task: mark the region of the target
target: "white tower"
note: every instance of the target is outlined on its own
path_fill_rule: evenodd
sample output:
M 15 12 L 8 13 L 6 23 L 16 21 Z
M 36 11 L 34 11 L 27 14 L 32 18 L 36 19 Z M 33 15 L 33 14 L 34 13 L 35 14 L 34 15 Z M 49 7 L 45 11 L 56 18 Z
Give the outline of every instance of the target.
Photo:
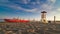
M 42 12 L 40 13 L 42 13 L 41 16 L 41 22 L 44 23 L 48 23 L 47 19 L 46 18 L 46 13 L 48 12 L 44 11 Z

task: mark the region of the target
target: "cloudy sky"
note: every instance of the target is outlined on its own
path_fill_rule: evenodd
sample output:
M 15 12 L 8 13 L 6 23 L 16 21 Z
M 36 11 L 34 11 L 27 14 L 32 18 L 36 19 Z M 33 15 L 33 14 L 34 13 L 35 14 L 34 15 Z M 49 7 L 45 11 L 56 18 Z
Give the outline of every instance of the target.
M 18 17 L 24 19 L 31 19 L 40 20 L 41 18 L 41 11 L 46 11 L 47 13 L 47 19 L 49 20 L 53 20 L 53 17 L 56 16 L 56 20 L 60 20 L 60 0 L 0 0 L 0 19 L 7 18 L 13 18 L 13 17 L 17 18 Z

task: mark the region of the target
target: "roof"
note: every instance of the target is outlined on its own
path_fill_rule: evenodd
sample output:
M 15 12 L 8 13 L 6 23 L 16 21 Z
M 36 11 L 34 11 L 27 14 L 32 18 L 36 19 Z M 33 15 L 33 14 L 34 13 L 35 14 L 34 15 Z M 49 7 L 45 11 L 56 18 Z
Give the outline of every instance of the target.
M 42 11 L 44 12 L 40 12 L 43 13 L 48 13 L 46 11 Z

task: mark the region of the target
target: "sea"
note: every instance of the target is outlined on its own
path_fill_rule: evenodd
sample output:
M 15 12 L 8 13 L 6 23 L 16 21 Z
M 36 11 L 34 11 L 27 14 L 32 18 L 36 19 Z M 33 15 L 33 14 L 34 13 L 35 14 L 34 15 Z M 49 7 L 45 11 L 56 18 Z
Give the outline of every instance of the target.
M 0 22 L 4 22 L 4 19 L 0 19 Z

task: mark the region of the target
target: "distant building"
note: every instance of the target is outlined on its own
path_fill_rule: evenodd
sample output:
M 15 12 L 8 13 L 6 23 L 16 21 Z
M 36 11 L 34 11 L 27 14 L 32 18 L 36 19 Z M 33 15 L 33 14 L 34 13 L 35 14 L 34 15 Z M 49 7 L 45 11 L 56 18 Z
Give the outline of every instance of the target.
M 41 16 L 41 22 L 44 23 L 48 23 L 47 19 L 46 18 L 46 13 L 48 12 L 44 11 L 42 12 L 40 13 L 42 13 Z

